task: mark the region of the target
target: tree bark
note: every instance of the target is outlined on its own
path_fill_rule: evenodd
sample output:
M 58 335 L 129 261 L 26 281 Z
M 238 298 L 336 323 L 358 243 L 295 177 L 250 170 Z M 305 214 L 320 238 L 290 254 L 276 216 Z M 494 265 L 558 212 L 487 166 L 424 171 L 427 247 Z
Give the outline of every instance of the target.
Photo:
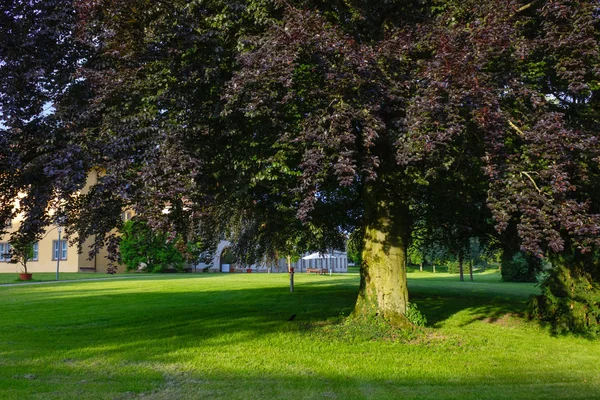
M 458 259 L 459 265 L 460 281 L 463 282 L 464 280 L 464 276 L 463 261 L 463 257 L 462 252 L 459 252 Z
M 408 295 L 406 275 L 406 251 L 409 235 L 409 219 L 407 210 L 402 204 L 398 204 L 389 199 L 378 199 L 373 196 L 374 191 L 369 191 L 365 203 L 365 209 L 366 225 L 362 255 L 361 282 L 358 297 L 353 314 L 358 317 L 381 317 L 393 326 L 400 328 L 412 325 L 405 316 L 408 302 Z

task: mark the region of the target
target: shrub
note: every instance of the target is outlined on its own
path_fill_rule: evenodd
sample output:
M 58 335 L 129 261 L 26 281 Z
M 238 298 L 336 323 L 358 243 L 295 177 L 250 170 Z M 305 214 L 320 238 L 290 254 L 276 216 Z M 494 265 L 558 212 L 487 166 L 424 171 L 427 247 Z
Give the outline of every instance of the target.
M 460 266 L 458 260 L 452 260 L 447 262 L 448 273 L 454 274 L 458 274 L 460 271 Z M 464 265 L 463 263 L 463 267 L 464 269 Z
M 541 271 L 542 267 L 541 261 L 535 257 L 526 254 L 522 252 L 515 253 L 510 261 L 505 261 L 502 266 L 501 271 L 502 280 L 508 282 L 537 282 L 537 274 Z
M 425 316 L 419 311 L 416 304 L 412 303 L 408 303 L 408 305 L 406 315 L 410 322 L 417 326 L 421 326 L 422 327 L 426 326 L 427 322 L 427 320 Z

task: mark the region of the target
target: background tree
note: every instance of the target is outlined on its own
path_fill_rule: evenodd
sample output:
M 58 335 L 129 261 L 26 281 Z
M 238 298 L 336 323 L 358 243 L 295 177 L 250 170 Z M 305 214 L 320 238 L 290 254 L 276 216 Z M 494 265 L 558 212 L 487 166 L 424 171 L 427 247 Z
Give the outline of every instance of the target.
M 362 250 L 362 240 L 363 234 L 359 230 L 355 230 L 350 233 L 346 245 L 346 249 L 347 255 L 349 262 L 353 262 L 356 266 L 360 266 L 362 262 L 361 256 Z

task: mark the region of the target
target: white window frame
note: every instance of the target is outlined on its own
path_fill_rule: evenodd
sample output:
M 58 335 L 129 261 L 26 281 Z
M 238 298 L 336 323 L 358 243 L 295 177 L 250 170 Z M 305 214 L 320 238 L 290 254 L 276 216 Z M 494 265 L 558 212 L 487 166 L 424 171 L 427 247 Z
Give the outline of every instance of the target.
M 61 243 L 60 256 L 60 260 L 66 260 L 67 258 L 67 249 L 68 247 L 67 240 L 61 239 Z M 58 259 L 59 251 L 58 240 L 53 240 L 52 251 L 52 259 L 53 261 Z
M 39 259 L 39 242 L 37 242 L 32 245 L 33 252 L 32 256 L 31 261 L 38 261 Z
M 1 242 L 3 243 L 0 243 L 0 262 L 10 262 L 11 260 L 10 253 L 11 247 L 10 243 L 5 242 Z

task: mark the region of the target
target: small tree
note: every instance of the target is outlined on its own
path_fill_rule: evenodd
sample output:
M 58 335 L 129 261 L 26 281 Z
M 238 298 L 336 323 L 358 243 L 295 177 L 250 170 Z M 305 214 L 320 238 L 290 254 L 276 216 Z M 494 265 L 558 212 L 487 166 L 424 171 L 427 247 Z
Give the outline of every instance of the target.
M 25 274 L 28 274 L 27 266 L 27 262 L 34 258 L 34 252 L 33 243 L 28 241 L 20 240 L 16 240 L 11 243 L 11 247 L 10 254 L 11 258 L 10 263 L 19 263 L 22 267 Z
M 423 266 L 426 261 L 426 253 L 427 251 L 424 239 L 420 234 L 419 236 L 420 231 L 414 231 L 411 238 L 411 242 L 407 250 L 408 257 L 409 263 L 415 265 L 419 265 L 419 269 L 422 273 L 423 269 Z

